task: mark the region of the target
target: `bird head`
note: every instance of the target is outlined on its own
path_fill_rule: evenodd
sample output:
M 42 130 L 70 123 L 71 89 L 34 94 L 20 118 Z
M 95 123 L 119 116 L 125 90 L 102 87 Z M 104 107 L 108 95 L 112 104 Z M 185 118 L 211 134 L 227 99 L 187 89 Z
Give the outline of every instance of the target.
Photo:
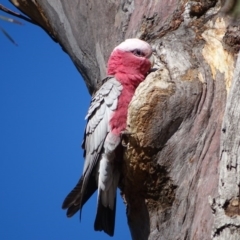
M 108 75 L 112 75 L 119 76 L 127 75 L 136 76 L 142 80 L 144 80 L 146 76 L 151 68 L 152 64 L 151 58 L 152 52 L 152 48 L 148 43 L 144 41 L 139 39 L 134 38 L 132 39 L 128 39 L 123 42 L 116 47 L 114 49 L 109 58 L 107 71 Z

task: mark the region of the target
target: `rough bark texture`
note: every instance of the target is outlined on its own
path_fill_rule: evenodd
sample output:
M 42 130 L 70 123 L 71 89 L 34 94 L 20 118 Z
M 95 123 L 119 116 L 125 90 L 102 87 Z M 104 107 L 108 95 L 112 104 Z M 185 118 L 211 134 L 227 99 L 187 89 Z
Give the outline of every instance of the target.
M 240 83 L 240 59 L 235 67 L 240 40 L 239 29 L 220 12 L 220 1 L 212 0 L 179 1 L 175 0 L 146 1 L 142 0 L 108 1 L 103 5 L 101 1 L 81 0 L 50 0 L 27 1 L 18 0 L 18 7 L 37 22 L 61 44 L 83 76 L 90 92 L 96 90 L 101 78 L 105 76 L 106 61 L 113 47 L 126 38 L 138 37 L 149 42 L 155 49 L 155 69 L 139 87 L 130 105 L 128 115 L 128 133 L 123 137 L 126 145 L 121 188 L 127 207 L 128 222 L 133 239 L 240 239 L 240 186 L 239 159 Z
M 238 58 L 232 85 L 228 98 L 222 126 L 222 133 L 220 147 L 220 162 L 219 166 L 220 174 L 219 185 L 218 189 L 219 195 L 216 199 L 211 199 L 211 202 L 215 217 L 214 226 L 212 235 L 214 239 L 220 240 L 229 239 L 240 239 L 240 223 L 239 219 L 240 211 L 240 160 L 238 154 L 239 154 L 240 132 L 240 104 L 239 106 L 240 98 L 240 58 Z

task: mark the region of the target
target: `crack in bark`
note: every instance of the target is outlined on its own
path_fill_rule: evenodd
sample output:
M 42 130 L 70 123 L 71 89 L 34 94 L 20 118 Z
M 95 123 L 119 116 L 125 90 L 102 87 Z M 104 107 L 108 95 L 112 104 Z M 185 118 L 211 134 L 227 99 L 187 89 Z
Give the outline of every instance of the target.
M 240 231 L 240 225 L 232 224 L 224 224 L 224 225 L 220 227 L 217 229 L 216 230 L 213 234 L 213 238 L 214 237 L 220 236 L 222 232 L 226 229 L 229 229 L 234 232 L 235 231 Z
M 189 2 L 191 3 L 190 12 L 190 16 L 193 17 L 195 16 L 199 18 L 200 17 L 206 13 L 210 8 L 212 8 L 216 5 L 217 1 L 218 0 L 197 0 Z

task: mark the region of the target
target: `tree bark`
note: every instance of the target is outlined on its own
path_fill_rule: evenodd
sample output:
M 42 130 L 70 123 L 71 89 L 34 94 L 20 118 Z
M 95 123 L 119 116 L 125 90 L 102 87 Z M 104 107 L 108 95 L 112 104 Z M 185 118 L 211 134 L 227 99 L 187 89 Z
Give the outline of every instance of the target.
M 105 75 L 106 61 L 113 48 L 126 38 L 137 37 L 149 42 L 154 47 L 155 69 L 139 87 L 129 107 L 128 116 L 128 128 L 123 140 L 126 145 L 122 169 L 122 180 L 120 186 L 124 198 L 127 204 L 127 212 L 128 222 L 133 239 L 232 239 L 240 239 L 240 186 L 239 159 L 240 84 L 240 59 L 236 62 L 240 39 L 239 28 L 220 11 L 221 5 L 220 1 L 212 0 L 179 1 L 175 0 L 147 1 L 142 0 L 112 1 L 107 2 L 86 0 L 79 1 L 75 0 L 43 0 L 33 1 L 17 0 L 12 3 L 36 22 L 56 40 L 69 55 L 83 77 L 90 92 L 93 93 L 98 87 Z

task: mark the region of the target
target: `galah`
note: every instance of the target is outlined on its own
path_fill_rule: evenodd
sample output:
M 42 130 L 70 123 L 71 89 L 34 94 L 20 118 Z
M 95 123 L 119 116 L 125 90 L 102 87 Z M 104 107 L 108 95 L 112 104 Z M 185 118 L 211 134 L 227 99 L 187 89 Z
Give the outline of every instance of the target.
M 87 123 L 82 146 L 84 150 L 84 155 L 85 161 L 82 175 L 76 186 L 68 195 L 63 203 L 62 208 L 67 210 L 67 216 L 70 217 L 79 211 L 97 189 L 98 191 L 97 212 L 94 225 L 96 231 L 103 231 L 112 237 L 114 233 L 116 202 L 116 192 L 120 177 L 120 167 L 122 156 L 121 135 L 126 128 L 128 106 L 138 85 L 143 81 L 151 68 L 151 60 L 152 50 L 149 44 L 144 41 L 137 39 L 127 39 L 115 48 L 111 54 L 108 62 L 107 71 L 108 77 L 104 80 L 104 84 L 100 88 L 93 97 L 86 117 Z

